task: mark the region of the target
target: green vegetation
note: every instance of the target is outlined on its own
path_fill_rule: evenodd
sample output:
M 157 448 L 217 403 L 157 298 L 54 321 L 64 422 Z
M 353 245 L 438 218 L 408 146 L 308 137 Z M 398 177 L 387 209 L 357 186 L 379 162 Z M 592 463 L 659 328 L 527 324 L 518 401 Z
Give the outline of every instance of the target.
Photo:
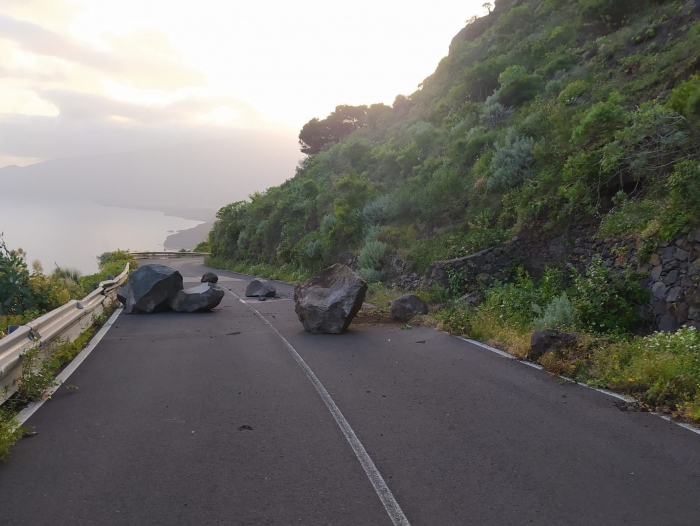
M 209 242 L 207 241 L 202 241 L 204 242 L 200 242 L 194 249 L 193 252 L 207 252 L 207 253 L 211 251 L 211 247 Z
M 205 264 L 211 267 L 275 280 L 279 280 L 291 283 L 300 283 L 308 279 L 311 275 L 307 270 L 291 265 L 283 265 L 278 267 L 263 263 L 255 264 L 244 262 L 235 262 L 219 258 L 210 257 L 206 259 Z
M 0 462 L 8 456 L 10 447 L 26 433 L 28 429 L 19 427 L 16 418 L 18 413 L 31 402 L 39 401 L 46 396 L 47 392 L 56 385 L 55 377 L 67 363 L 68 363 L 84 348 L 107 319 L 105 313 L 93 317 L 92 326 L 81 334 L 74 342 L 56 342 L 48 349 L 35 347 L 22 354 L 22 371 L 18 381 L 17 392 L 9 399 L 2 398 L 3 404 L 0 408 Z
M 126 263 L 130 263 L 131 269 L 137 268 L 138 264 L 127 251 L 118 251 L 106 253 L 99 257 L 99 272 L 92 275 L 82 276 L 77 270 L 58 268 L 50 275 L 45 274 L 39 262 L 34 262 L 31 272 L 26 262 L 26 255 L 22 249 L 9 250 L 0 237 L 0 337 L 5 337 L 9 325 L 22 325 L 64 304 L 72 299 L 81 299 L 94 289 L 100 282 L 119 275 L 124 270 Z
M 449 53 L 413 95 L 398 95 L 392 105 L 340 106 L 325 119 L 312 119 L 300 132 L 301 151 L 309 154 L 288 182 L 221 209 L 208 240 L 214 262 L 223 267 L 297 280 L 335 262 L 357 257 L 360 273 L 380 291 L 390 257 L 398 254 L 410 263 L 410 271 L 422 273 L 432 261 L 464 256 L 504 242 L 513 235 L 535 229 L 553 237 L 582 219 L 598 221 L 600 238 L 638 238 L 642 253 L 650 254 L 659 242 L 700 227 L 700 78 L 697 74 L 700 20 L 678 0 L 543 0 L 525 3 L 502 0 L 489 16 L 469 24 L 453 42 Z M 649 294 L 638 287 L 639 276 L 611 270 L 596 260 L 583 275 L 551 269 L 540 277 L 512 271 L 510 279 L 482 291 L 486 301 L 478 308 L 451 305 L 438 316 L 450 331 L 493 342 L 523 357 L 529 349 L 529 333 L 536 328 L 574 330 L 587 335 L 571 355 L 546 354 L 545 365 L 549 370 L 629 391 L 691 418 L 700 419 L 695 392 L 663 380 L 684 369 L 691 359 L 687 353 L 665 351 L 663 368 L 649 350 L 661 336 L 633 339 L 629 334 L 645 329 L 637 306 L 646 302 Z M 430 292 L 435 301 L 452 302 L 465 292 L 466 278 L 455 274 L 446 290 Z M 611 346 L 600 342 L 601 336 L 615 340 Z M 627 385 L 618 374 L 637 379 Z M 688 372 L 683 382 L 697 378 Z
M 522 358 L 527 357 L 532 329 L 550 329 L 579 332 L 583 335 L 578 345 L 545 354 L 539 361 L 548 371 L 575 379 L 596 387 L 608 388 L 634 395 L 650 410 L 664 412 L 691 421 L 700 422 L 700 333 L 693 327 L 684 327 L 675 333 L 656 333 L 646 336 L 630 336 L 629 331 L 641 322 L 636 306 L 648 298 L 648 291 L 640 289 L 633 274 L 618 274 L 596 261 L 583 276 L 576 273 L 568 281 L 558 269 L 548 269 L 537 283 L 520 269 L 511 283 L 495 285 L 484 290 L 485 302 L 477 308 L 456 303 L 436 315 L 442 327 L 450 332 L 489 342 Z
M 457 303 L 441 313 L 440 317 L 447 329 L 457 333 L 474 334 L 473 324 L 480 326 L 487 320 L 520 332 L 528 337 L 533 329 L 546 329 L 576 331 L 594 335 L 624 335 L 640 325 L 642 319 L 636 307 L 649 300 L 649 291 L 640 288 L 637 277 L 631 273 L 618 273 L 609 269 L 597 257 L 583 276 L 574 270 L 568 278 L 560 269 L 550 268 L 536 281 L 522 269 L 517 269 L 513 280 L 508 283 L 496 283 L 483 289 L 484 303 L 477 309 Z M 485 329 L 480 329 L 480 338 L 499 340 L 498 336 Z M 451 281 L 459 280 L 459 276 L 452 276 Z M 495 326 L 496 334 L 501 328 Z
M 393 105 L 340 106 L 325 119 L 313 119 L 300 131 L 301 150 L 309 154 L 288 182 L 221 209 L 208 243 L 214 258 L 251 264 L 288 265 L 314 272 L 350 253 L 362 256 L 363 275 L 382 280 L 381 260 L 392 253 L 406 257 L 420 273 L 431 260 L 455 257 L 499 243 L 524 228 L 562 229 L 582 215 L 604 215 L 600 236 L 635 236 L 647 239 L 667 238 L 697 225 L 698 137 L 700 122 L 700 80 L 695 72 L 700 36 L 700 20 L 682 13 L 682 1 L 544 0 L 510 8 L 505 0 L 478 25 L 487 30 L 474 39 L 467 26 L 435 71 L 413 95 L 397 97 Z

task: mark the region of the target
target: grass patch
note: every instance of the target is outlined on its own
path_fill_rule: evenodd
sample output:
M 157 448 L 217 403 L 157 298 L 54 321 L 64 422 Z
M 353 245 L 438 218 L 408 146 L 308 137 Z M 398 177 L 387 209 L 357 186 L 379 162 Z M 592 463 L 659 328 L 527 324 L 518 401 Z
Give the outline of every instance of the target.
M 205 258 L 205 265 L 217 269 L 227 270 L 238 273 L 297 284 L 307 280 L 311 275 L 310 271 L 291 264 L 285 264 L 280 266 L 276 266 L 264 263 L 257 264 L 245 262 L 228 260 L 223 258 L 211 257 Z
M 504 322 L 503 316 L 495 309 L 487 307 L 476 309 L 458 306 L 452 306 L 436 313 L 435 317 L 438 321 L 438 329 L 447 331 L 453 334 L 488 343 L 495 347 L 506 351 L 521 359 L 526 358 L 530 345 L 530 338 L 531 330 L 513 322 Z

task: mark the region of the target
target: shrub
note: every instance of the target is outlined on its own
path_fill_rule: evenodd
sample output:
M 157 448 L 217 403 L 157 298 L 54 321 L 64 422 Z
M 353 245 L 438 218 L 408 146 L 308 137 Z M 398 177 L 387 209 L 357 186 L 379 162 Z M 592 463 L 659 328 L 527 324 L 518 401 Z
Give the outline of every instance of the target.
M 503 124 L 514 111 L 512 108 L 506 108 L 502 103 L 491 101 L 484 105 L 481 117 L 481 122 L 489 128 L 492 129 L 496 128 Z
M 363 247 L 358 257 L 358 265 L 362 268 L 378 270 L 382 267 L 388 246 L 386 244 L 380 241 L 369 241 Z
M 322 234 L 328 234 L 333 228 L 337 224 L 337 220 L 333 214 L 327 214 L 321 220 L 319 229 Z
M 377 225 L 373 225 L 363 230 L 364 239 L 365 243 L 372 241 L 377 241 L 384 229 L 384 227 Z
M 385 194 L 366 204 L 361 210 L 360 215 L 363 224 L 368 226 L 373 225 L 380 225 L 385 223 L 391 218 L 393 210 L 393 202 L 392 198 L 389 194 Z
M 314 260 L 318 259 L 322 256 L 323 252 L 323 242 L 319 239 L 309 242 L 306 249 L 306 254 L 309 259 Z
M 494 142 L 494 153 L 491 164 L 492 176 L 488 182 L 489 190 L 502 189 L 506 190 L 521 184 L 525 178 L 531 177 L 534 160 L 533 152 L 534 142 L 533 138 L 519 136 L 514 128 L 510 128 L 507 132 L 502 146 Z
M 523 66 L 519 65 L 512 65 L 507 68 L 499 75 L 498 80 L 502 89 L 516 82 L 522 78 L 527 75 L 527 70 Z
M 207 253 L 211 252 L 211 244 L 207 241 L 203 241 L 199 243 L 198 243 L 194 249 L 193 251 L 196 252 L 203 252 Z
M 455 142 L 454 150 L 462 163 L 466 165 L 471 165 L 481 155 L 483 151 L 491 145 L 497 136 L 497 132 L 493 131 L 488 131 L 483 127 L 479 126 L 471 129 L 464 139 L 460 139 Z M 489 121 L 489 126 L 496 126 L 495 121 Z
M 28 310 L 35 310 L 37 306 L 30 287 L 30 277 L 23 251 L 10 251 L 0 237 L 0 315 L 11 314 L 21 314 Z
M 576 60 L 574 56 L 567 54 L 561 54 L 563 55 L 558 55 L 551 60 L 541 71 L 546 75 L 552 75 L 558 72 L 563 71 L 568 71 L 576 65 Z
M 572 142 L 577 145 L 584 146 L 590 143 L 600 143 L 609 141 L 613 136 L 616 131 L 625 125 L 627 118 L 627 113 L 620 104 L 621 99 L 619 95 L 613 94 L 607 101 L 598 103 L 592 106 L 586 113 L 578 126 L 573 130 L 572 137 Z
M 586 20 L 593 21 L 603 22 L 611 26 L 618 26 L 633 12 L 635 7 L 638 8 L 632 0 L 579 0 L 583 16 Z
M 368 283 L 377 283 L 383 280 L 383 271 L 369 268 L 360 268 L 357 273 Z
M 611 176 L 635 180 L 648 179 L 657 179 L 665 175 L 673 164 L 688 156 L 689 138 L 683 127 L 683 117 L 662 105 L 651 103 L 645 103 L 638 110 L 631 114 L 629 124 L 622 127 L 623 120 L 619 120 L 619 129 L 615 134 L 615 140 L 604 147 L 601 162 L 601 169 Z
M 598 232 L 599 236 L 604 238 L 629 236 L 643 232 L 651 220 L 657 217 L 660 210 L 664 206 L 660 203 L 649 199 L 640 199 L 636 200 L 626 200 L 604 217 Z
M 659 232 L 660 237 L 670 240 L 681 231 L 685 230 L 690 226 L 700 225 L 700 163 L 696 161 L 685 161 L 676 165 L 673 172 L 666 182 L 665 187 L 668 192 L 668 202 L 664 209 L 660 211 Z
M 669 191 L 670 203 L 670 208 L 676 210 L 684 210 L 689 214 L 693 214 L 692 218 L 696 220 L 700 219 L 700 162 L 696 161 L 685 161 L 676 165 L 673 172 L 669 177 L 666 185 Z
M 13 412 L 0 407 L 0 462 L 6 459 L 9 453 L 10 447 L 22 437 L 24 430 L 19 425 Z
M 533 307 L 540 300 L 540 296 L 533 280 L 527 273 L 520 269 L 514 282 L 506 284 L 496 283 L 485 292 L 486 299 L 485 306 L 499 315 L 504 322 L 512 323 L 521 328 L 529 328 L 535 315 Z
M 560 93 L 558 97 L 559 102 L 565 105 L 573 105 L 578 99 L 589 91 L 590 85 L 586 82 L 582 80 L 577 80 L 568 84 Z
M 636 308 L 649 300 L 650 293 L 639 286 L 637 275 L 628 271 L 617 273 L 606 267 L 599 255 L 596 255 L 583 276 L 575 272 L 573 278 L 573 285 L 569 290 L 569 297 L 576 310 L 581 327 L 593 333 L 601 333 L 628 332 L 635 328 L 643 319 Z
M 533 307 L 538 316 L 533 322 L 533 328 L 537 330 L 551 329 L 560 330 L 573 329 L 576 325 L 576 311 L 565 292 L 558 297 L 554 299 L 543 309 L 536 305 Z
M 651 406 L 666 406 L 696 420 L 700 419 L 700 332 L 693 327 L 683 327 L 674 333 L 665 333 L 659 332 L 643 338 L 636 338 L 628 342 L 622 342 L 606 349 L 599 350 L 593 357 L 593 369 L 606 385 L 634 393 Z
M 538 75 L 526 75 L 503 87 L 499 90 L 498 101 L 507 106 L 518 106 L 536 97 L 542 88 L 542 78 Z
M 691 79 L 680 84 L 672 90 L 668 100 L 667 105 L 671 110 L 688 118 L 696 118 L 700 117 L 700 76 L 694 75 Z
M 560 80 L 550 80 L 545 86 L 545 92 L 553 95 L 557 95 L 562 91 L 563 85 Z
M 512 8 L 501 15 L 499 22 L 499 29 L 505 34 L 512 33 L 528 24 L 532 16 L 532 12 L 528 4 Z

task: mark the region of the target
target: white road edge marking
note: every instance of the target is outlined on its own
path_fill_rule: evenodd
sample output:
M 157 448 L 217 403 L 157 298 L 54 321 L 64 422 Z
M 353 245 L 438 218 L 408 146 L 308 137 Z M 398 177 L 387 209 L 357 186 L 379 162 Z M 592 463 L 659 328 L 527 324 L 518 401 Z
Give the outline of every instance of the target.
M 251 309 L 256 316 L 274 332 L 287 348 L 295 360 L 302 369 L 320 396 L 337 423 L 357 457 L 391 520 L 394 526 L 410 526 L 409 522 L 396 500 L 394 496 L 369 455 L 348 422 L 318 378 L 294 348 L 268 320 L 258 311 L 234 292 L 226 290 L 231 294 L 241 303 Z
M 475 345 L 502 356 L 526 365 L 543 371 L 543 367 L 538 364 L 519 359 L 501 350 L 480 342 L 462 337 L 457 336 L 458 339 Z M 630 403 L 639 402 L 636 398 L 624 395 L 605 389 L 591 387 L 586 384 L 581 382 L 577 382 L 570 378 L 559 375 L 559 378 L 567 381 L 598 392 L 617 399 Z M 667 415 L 650 411 L 650 414 L 661 418 L 669 422 L 692 432 L 700 435 L 700 429 L 685 423 L 676 421 Z
M 95 348 L 115 322 L 117 318 L 123 309 L 120 305 L 108 320 L 91 340 L 85 348 L 80 352 L 56 378 L 56 385 L 49 389 L 44 398 L 37 402 L 32 402 L 17 415 L 16 420 L 20 426 L 24 424 L 61 386 L 82 363 Z

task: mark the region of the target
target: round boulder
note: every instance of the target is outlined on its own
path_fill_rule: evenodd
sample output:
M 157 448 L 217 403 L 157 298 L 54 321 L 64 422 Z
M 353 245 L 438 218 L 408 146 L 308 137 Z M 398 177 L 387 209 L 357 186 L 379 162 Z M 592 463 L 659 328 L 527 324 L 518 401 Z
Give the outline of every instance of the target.
M 201 281 L 203 283 L 212 283 L 216 284 L 218 281 L 218 275 L 212 272 L 207 272 L 202 276 Z
M 419 314 L 427 314 L 429 311 L 428 306 L 419 296 L 412 294 L 406 294 L 396 299 L 391 302 L 391 319 L 400 322 L 408 322 L 415 316 Z

